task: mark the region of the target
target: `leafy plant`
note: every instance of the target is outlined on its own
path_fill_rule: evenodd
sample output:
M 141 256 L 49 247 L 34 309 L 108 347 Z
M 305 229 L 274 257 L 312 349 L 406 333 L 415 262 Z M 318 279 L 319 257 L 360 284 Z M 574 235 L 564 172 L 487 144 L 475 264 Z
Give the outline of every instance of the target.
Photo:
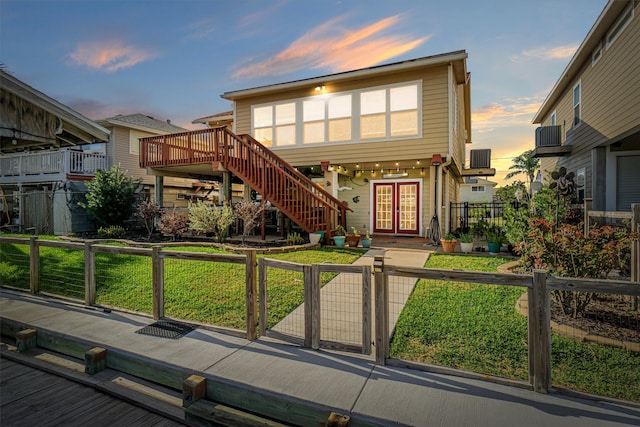
M 290 245 L 298 245 L 303 243 L 304 242 L 304 238 L 297 232 L 292 232 L 294 233 L 289 233 L 287 237 L 287 244 Z
M 243 200 L 234 207 L 235 215 L 243 221 L 242 243 L 244 244 L 246 238 L 259 223 L 259 218 L 263 211 L 264 210 L 262 206 L 253 202 L 247 200 Z
M 215 207 L 211 207 L 199 201 L 195 203 L 189 203 L 189 215 L 190 229 L 201 234 L 211 233 L 218 242 L 224 241 L 228 228 L 234 221 L 233 209 L 229 206 Z
M 444 240 L 447 241 L 453 241 L 457 240 L 455 235 L 451 233 L 447 233 L 444 237 L 443 241 Z
M 357 228 L 352 226 L 351 228 L 353 236 L 354 235 L 359 235 L 359 233 L 357 229 Z
M 145 201 L 138 205 L 136 216 L 143 220 L 147 232 L 147 236 L 149 239 L 154 229 L 154 225 L 155 219 L 159 217 L 162 212 L 162 210 L 160 206 L 150 201 Z
M 337 225 L 334 231 L 335 236 L 344 236 L 346 235 L 346 231 L 344 227 L 341 225 Z
M 98 230 L 98 236 L 101 238 L 116 238 L 116 239 L 124 237 L 127 231 L 121 226 L 109 226 L 107 227 L 100 227 Z
M 460 242 L 463 243 L 472 243 L 473 241 L 473 235 L 469 233 L 461 233 L 459 237 Z
M 176 213 L 175 209 L 171 212 L 166 211 L 162 213 L 159 221 L 158 226 L 161 232 L 165 234 L 171 235 L 173 241 L 174 240 L 188 230 L 188 223 L 184 217 Z
M 86 195 L 86 202 L 79 202 L 78 204 L 87 210 L 100 226 L 120 225 L 131 216 L 135 209 L 136 194 L 141 183 L 141 179 L 134 179 L 127 176 L 125 172 L 120 166 L 116 165 L 107 170 L 98 170 L 94 178 L 87 183 L 88 191 Z
M 505 238 L 503 232 L 500 230 L 495 229 L 491 229 L 486 232 L 487 241 L 490 242 L 494 243 L 499 244 L 505 243 Z

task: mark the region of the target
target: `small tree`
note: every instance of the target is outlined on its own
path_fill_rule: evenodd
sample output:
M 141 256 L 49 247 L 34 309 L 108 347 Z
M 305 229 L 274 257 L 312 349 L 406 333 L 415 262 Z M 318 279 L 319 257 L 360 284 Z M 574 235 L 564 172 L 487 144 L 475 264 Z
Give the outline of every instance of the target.
M 190 228 L 194 231 L 201 234 L 212 233 L 216 241 L 220 242 L 224 241 L 228 227 L 233 223 L 234 217 L 232 208 L 226 205 L 219 208 L 208 206 L 200 201 L 188 204 Z
M 154 228 L 154 223 L 155 219 L 159 217 L 162 212 L 161 207 L 150 201 L 145 201 L 138 205 L 136 216 L 142 219 L 144 223 L 147 233 L 147 237 L 150 238 Z
M 135 209 L 136 194 L 142 180 L 128 177 L 125 172 L 120 166 L 117 165 L 107 170 L 98 170 L 94 178 L 87 183 L 88 192 L 86 195 L 86 202 L 79 202 L 78 204 L 89 212 L 100 226 L 122 225 L 124 221 L 130 218 Z
M 260 216 L 264 210 L 262 206 L 247 200 L 243 200 L 234 207 L 235 215 L 243 221 L 242 245 L 245 243 L 245 239 L 258 224 Z
M 524 174 L 527 176 L 529 184 L 529 193 L 531 196 L 531 183 L 533 183 L 537 171 L 540 165 L 540 159 L 533 157 L 532 158 L 533 150 L 527 150 L 512 160 L 513 165 L 508 168 L 512 171 L 505 176 L 507 180 L 519 174 Z

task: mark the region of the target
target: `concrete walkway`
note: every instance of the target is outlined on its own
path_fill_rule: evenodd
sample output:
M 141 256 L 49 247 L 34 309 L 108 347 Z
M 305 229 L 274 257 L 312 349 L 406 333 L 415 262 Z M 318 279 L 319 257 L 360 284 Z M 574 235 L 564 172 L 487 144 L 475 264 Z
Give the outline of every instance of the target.
M 106 348 L 108 352 L 117 352 L 144 359 L 148 370 L 176 367 L 186 372 L 201 375 L 216 383 L 236 384 L 266 399 L 278 398 L 280 411 L 303 404 L 319 409 L 351 416 L 352 425 L 472 426 L 564 426 L 596 427 L 640 425 L 640 409 L 552 394 L 539 394 L 523 389 L 482 381 L 377 365 L 362 358 L 311 350 L 261 339 L 253 342 L 201 329 L 197 329 L 182 338 L 175 340 L 137 334 L 137 330 L 153 322 L 149 318 L 117 312 L 108 313 L 64 304 L 49 299 L 0 290 L 0 318 L 3 330 L 17 325 L 38 329 L 39 336 L 54 336 Z M 300 414 L 292 413 L 281 421 L 305 425 L 316 424 L 317 420 L 300 420 Z M 55 343 L 55 337 L 46 342 Z
M 362 276 L 354 273 L 340 273 L 320 289 L 320 296 L 321 317 L 320 340 L 329 341 L 351 345 L 362 345 Z M 364 255 L 355 261 L 352 265 L 368 265 L 373 266 L 374 256 L 383 255 L 387 264 L 412 267 L 423 267 L 431 252 L 403 249 L 385 249 L 381 248 L 368 250 Z M 391 277 L 389 283 L 389 333 L 392 334 L 399 316 L 417 281 L 416 279 L 401 277 Z M 301 305 L 271 329 L 277 332 L 292 335 L 296 337 L 304 337 L 304 305 Z M 374 303 L 373 279 L 371 285 L 371 299 L 369 307 L 373 311 Z M 372 331 L 375 330 L 375 324 L 372 316 Z

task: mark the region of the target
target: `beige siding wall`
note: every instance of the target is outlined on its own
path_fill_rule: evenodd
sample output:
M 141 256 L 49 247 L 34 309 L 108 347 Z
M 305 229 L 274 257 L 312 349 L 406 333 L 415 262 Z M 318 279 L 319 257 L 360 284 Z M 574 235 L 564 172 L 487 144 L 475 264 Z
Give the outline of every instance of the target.
M 129 145 L 131 129 L 120 127 L 115 127 L 112 129 L 111 144 L 107 144 L 107 153 L 109 157 L 113 159 L 113 165 L 120 165 L 124 170 L 128 171 L 128 175 L 136 179 L 141 178 L 143 184 L 153 186 L 155 182 L 155 177 L 147 174 L 145 169 L 139 167 L 139 155 L 130 153 L 130 147 Z M 191 191 L 192 185 L 195 180 L 180 178 L 164 177 L 164 186 L 169 187 L 173 186 L 187 188 Z M 134 134 L 138 137 L 154 136 L 154 134 L 135 130 Z M 184 189 L 180 191 L 184 192 Z
M 423 133 L 421 138 L 392 141 L 366 142 L 335 144 L 324 144 L 320 146 L 305 146 L 299 145 L 294 148 L 273 148 L 274 152 L 295 166 L 319 164 L 320 161 L 351 163 L 360 162 L 374 162 L 384 160 L 398 160 L 430 157 L 434 153 L 448 153 L 448 78 L 447 67 L 444 65 L 419 72 L 407 72 L 391 74 L 380 77 L 343 82 L 335 85 L 328 81 L 325 85 L 330 93 L 342 92 L 364 88 L 418 80 L 422 81 L 423 100 L 422 113 L 422 129 Z M 313 87 L 308 90 L 283 92 L 273 95 L 252 98 L 248 100 L 239 100 L 235 102 L 236 120 L 236 134 L 251 133 L 251 105 L 306 97 L 312 95 Z
M 592 197 L 591 186 L 592 179 L 591 160 L 591 150 L 626 131 L 640 125 L 640 72 L 640 50 L 638 46 L 640 39 L 640 8 L 636 7 L 634 18 L 612 44 L 607 49 L 606 40 L 602 40 L 602 57 L 593 66 L 590 59 L 584 64 L 580 76 L 572 81 L 563 96 L 556 105 L 557 124 L 563 125 L 563 142 L 572 145 L 571 156 L 542 160 L 543 178 L 548 177 L 544 172 L 564 165 L 569 171 L 576 171 L 581 168 L 586 168 L 586 197 Z M 573 119 L 573 88 L 579 80 L 581 84 L 582 123 L 576 127 L 572 127 Z M 551 111 L 545 118 L 542 125 L 550 125 Z

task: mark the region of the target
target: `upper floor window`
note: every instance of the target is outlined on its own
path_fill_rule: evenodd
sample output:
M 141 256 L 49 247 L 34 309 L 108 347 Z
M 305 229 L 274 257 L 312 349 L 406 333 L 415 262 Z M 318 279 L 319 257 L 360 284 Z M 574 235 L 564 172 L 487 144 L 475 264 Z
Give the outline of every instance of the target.
M 613 25 L 611 27 L 606 36 L 606 47 L 609 48 L 612 43 L 613 43 L 626 27 L 633 18 L 634 13 L 633 2 L 629 2 L 628 6 L 624 10 Z
M 602 56 L 602 43 L 600 42 L 594 50 L 592 54 L 592 66 L 596 64 L 599 61 Z
M 477 186 L 472 186 L 471 189 L 472 192 L 483 192 L 485 191 L 485 187 L 484 185 L 481 185 Z
M 580 125 L 581 119 L 581 85 L 579 81 L 573 88 L 573 104 L 574 118 L 573 122 L 574 126 Z
M 555 127 L 557 119 L 556 111 L 554 110 L 551 115 L 550 120 L 550 125 Z
M 289 146 L 297 144 L 311 144 L 331 142 L 341 142 L 419 136 L 419 103 L 420 83 L 416 83 L 373 88 L 287 101 L 280 103 L 257 105 L 252 107 L 252 125 L 254 137 L 266 146 Z
M 129 153 L 132 154 L 138 155 L 140 150 L 140 144 L 139 139 L 150 135 L 146 134 L 134 130 L 130 130 L 129 133 Z

